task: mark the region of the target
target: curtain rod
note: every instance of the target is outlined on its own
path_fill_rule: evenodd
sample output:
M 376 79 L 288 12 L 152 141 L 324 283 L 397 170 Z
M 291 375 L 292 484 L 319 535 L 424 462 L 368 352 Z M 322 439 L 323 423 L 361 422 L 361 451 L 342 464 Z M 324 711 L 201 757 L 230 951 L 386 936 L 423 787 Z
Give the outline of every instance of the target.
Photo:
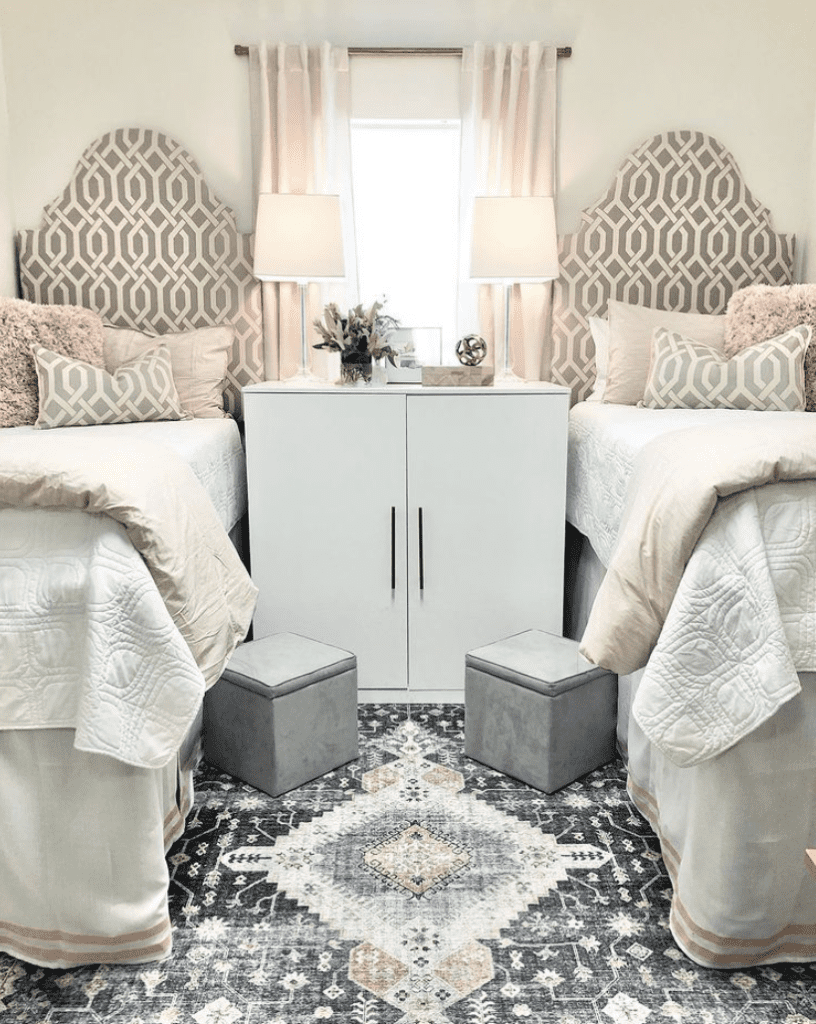
M 454 48 L 415 47 L 348 47 L 349 56 L 382 55 L 441 55 L 462 56 L 462 47 Z M 235 44 L 234 53 L 238 56 L 249 56 L 249 45 Z M 557 48 L 557 57 L 562 58 L 569 58 L 572 54 L 572 47 L 567 46 Z

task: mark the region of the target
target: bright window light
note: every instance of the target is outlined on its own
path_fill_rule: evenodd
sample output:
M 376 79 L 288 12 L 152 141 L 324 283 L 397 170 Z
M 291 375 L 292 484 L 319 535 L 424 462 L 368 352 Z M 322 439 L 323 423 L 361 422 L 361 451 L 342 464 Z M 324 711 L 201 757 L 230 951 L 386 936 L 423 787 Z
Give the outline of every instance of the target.
M 363 304 L 386 298 L 385 312 L 398 319 L 402 327 L 441 328 L 442 350 L 416 351 L 423 363 L 450 362 L 456 342 L 460 125 L 458 121 L 427 120 L 415 121 L 353 120 L 351 130 L 353 195 L 360 297 Z

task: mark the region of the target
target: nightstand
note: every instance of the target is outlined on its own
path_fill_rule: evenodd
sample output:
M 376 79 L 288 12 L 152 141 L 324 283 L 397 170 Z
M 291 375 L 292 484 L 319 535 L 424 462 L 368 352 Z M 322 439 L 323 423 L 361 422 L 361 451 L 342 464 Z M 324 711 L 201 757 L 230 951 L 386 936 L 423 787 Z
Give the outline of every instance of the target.
M 533 628 L 561 635 L 562 615 L 566 462 L 569 389 L 549 384 L 483 388 L 429 388 L 395 385 L 379 388 L 307 387 L 265 382 L 244 388 L 252 577 L 260 590 L 254 625 L 255 638 L 282 631 L 298 633 L 356 653 L 361 700 L 463 701 L 465 652 L 510 634 Z

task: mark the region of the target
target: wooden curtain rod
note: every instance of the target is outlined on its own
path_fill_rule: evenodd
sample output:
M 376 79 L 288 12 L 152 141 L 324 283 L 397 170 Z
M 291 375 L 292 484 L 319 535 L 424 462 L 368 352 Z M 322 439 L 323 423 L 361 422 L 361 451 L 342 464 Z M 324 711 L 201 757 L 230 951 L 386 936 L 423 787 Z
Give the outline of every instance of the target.
M 409 47 L 348 47 L 349 56 L 382 55 L 441 55 L 462 56 L 462 48 Z M 235 43 L 234 52 L 236 56 L 249 56 L 249 46 Z M 562 58 L 569 58 L 572 54 L 572 47 L 566 46 L 557 48 L 557 57 Z

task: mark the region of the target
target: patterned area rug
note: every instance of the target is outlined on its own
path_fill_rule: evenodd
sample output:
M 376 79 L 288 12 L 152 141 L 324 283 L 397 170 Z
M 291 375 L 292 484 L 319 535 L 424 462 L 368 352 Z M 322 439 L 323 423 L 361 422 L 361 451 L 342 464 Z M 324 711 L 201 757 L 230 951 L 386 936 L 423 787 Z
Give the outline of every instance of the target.
M 0 1020 L 9 1024 L 300 1024 L 327 1021 L 355 1024 L 638 1024 L 683 1020 L 692 1024 L 816 1024 L 816 964 L 720 972 L 699 968 L 678 951 L 667 929 L 671 887 L 653 834 L 627 798 L 622 764 L 615 762 L 549 797 L 463 757 L 463 707 L 377 705 L 360 708 L 360 760 L 275 800 L 203 764 L 196 778 L 197 799 L 185 833 L 169 853 L 174 950 L 170 959 L 156 964 L 45 971 L 0 955 Z

